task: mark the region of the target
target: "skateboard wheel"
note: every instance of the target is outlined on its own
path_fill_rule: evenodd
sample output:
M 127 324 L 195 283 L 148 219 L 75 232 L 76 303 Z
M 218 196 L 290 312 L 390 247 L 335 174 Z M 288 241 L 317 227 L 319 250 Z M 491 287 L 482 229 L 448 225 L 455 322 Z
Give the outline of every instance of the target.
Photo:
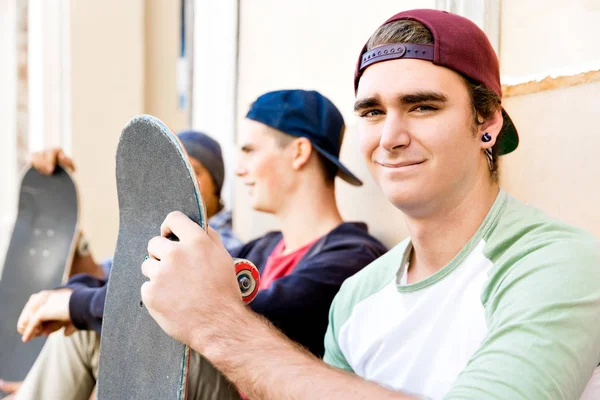
M 254 264 L 247 260 L 241 259 L 234 259 L 235 270 L 238 283 L 242 296 L 243 301 L 246 303 L 250 303 L 255 298 L 257 293 L 258 293 L 260 278 L 258 270 Z

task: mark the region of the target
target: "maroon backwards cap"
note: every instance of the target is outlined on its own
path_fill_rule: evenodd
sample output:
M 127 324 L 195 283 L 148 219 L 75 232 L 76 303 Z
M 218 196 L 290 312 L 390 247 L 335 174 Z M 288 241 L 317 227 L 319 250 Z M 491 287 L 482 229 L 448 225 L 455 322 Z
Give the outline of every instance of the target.
M 365 69 L 372 64 L 392 59 L 409 58 L 428 60 L 436 64 L 453 70 L 488 88 L 501 98 L 502 94 L 498 59 L 485 33 L 474 23 L 468 19 L 448 12 L 429 9 L 419 9 L 401 12 L 388 19 L 382 26 L 394 21 L 405 19 L 415 20 L 429 29 L 433 37 L 434 45 L 413 44 L 407 43 L 381 45 L 367 52 L 367 44 L 363 47 L 357 63 L 354 79 L 354 90 L 357 91 L 360 78 Z M 517 148 L 519 140 L 517 131 L 507 113 L 502 108 L 502 113 L 504 120 L 502 130 L 504 134 L 501 141 L 498 145 L 500 155 L 508 154 Z

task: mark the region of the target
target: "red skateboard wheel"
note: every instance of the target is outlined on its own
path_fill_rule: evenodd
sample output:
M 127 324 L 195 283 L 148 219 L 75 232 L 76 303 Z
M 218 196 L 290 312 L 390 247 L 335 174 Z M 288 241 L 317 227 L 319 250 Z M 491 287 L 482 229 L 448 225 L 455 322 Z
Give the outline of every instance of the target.
M 235 270 L 238 283 L 242 296 L 243 301 L 247 304 L 254 300 L 258 292 L 260 280 L 259 271 L 253 263 L 244 259 L 234 259 Z

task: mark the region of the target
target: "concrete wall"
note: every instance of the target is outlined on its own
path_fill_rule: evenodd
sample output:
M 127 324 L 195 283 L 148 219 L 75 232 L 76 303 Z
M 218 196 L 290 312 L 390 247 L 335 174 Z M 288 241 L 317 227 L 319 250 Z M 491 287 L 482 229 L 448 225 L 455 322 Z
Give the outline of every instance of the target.
M 188 119 L 188 112 L 179 108 L 176 86 L 176 67 L 180 49 L 180 14 L 179 1 L 165 0 L 145 0 L 145 26 L 144 30 L 145 50 L 145 58 L 144 62 L 145 74 L 144 89 L 145 113 L 153 115 L 164 121 L 174 132 L 187 128 Z
M 600 131 L 596 122 L 598 113 L 597 100 L 600 96 L 600 82 L 510 98 L 506 102 L 506 108 L 519 128 L 521 141 L 518 151 L 507 156 L 503 163 L 503 185 L 506 190 L 518 198 L 539 207 L 550 215 L 583 228 L 600 237 L 600 188 L 598 176 L 600 169 L 596 149 L 600 148 Z
M 131 117 L 144 111 L 144 4 L 143 0 L 94 2 L 95 1 L 71 1 L 72 132 L 72 154 L 77 168 L 76 175 L 81 205 L 80 222 L 91 243 L 94 254 L 102 257 L 112 254 L 118 228 L 118 212 L 115 175 L 115 154 L 118 138 L 122 129 Z

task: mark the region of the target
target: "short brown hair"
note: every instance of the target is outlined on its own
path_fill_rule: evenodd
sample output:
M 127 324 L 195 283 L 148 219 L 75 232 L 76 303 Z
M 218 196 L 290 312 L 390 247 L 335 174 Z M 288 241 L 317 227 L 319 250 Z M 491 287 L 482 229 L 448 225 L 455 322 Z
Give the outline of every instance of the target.
M 375 31 L 369 39 L 367 43 L 367 51 L 379 46 L 387 44 L 403 43 L 426 44 L 434 44 L 434 39 L 429 29 L 419 22 L 412 20 L 398 20 L 384 25 Z M 474 113 L 474 121 L 475 125 L 480 125 L 490 118 L 500 108 L 501 100 L 499 96 L 489 89 L 484 86 L 473 81 L 461 74 L 467 85 Z M 492 160 L 491 175 L 494 182 L 498 182 L 499 174 L 498 166 L 499 152 L 499 146 L 495 144 L 492 148 Z M 496 144 L 500 143 L 503 133 L 502 130 L 496 140 Z

